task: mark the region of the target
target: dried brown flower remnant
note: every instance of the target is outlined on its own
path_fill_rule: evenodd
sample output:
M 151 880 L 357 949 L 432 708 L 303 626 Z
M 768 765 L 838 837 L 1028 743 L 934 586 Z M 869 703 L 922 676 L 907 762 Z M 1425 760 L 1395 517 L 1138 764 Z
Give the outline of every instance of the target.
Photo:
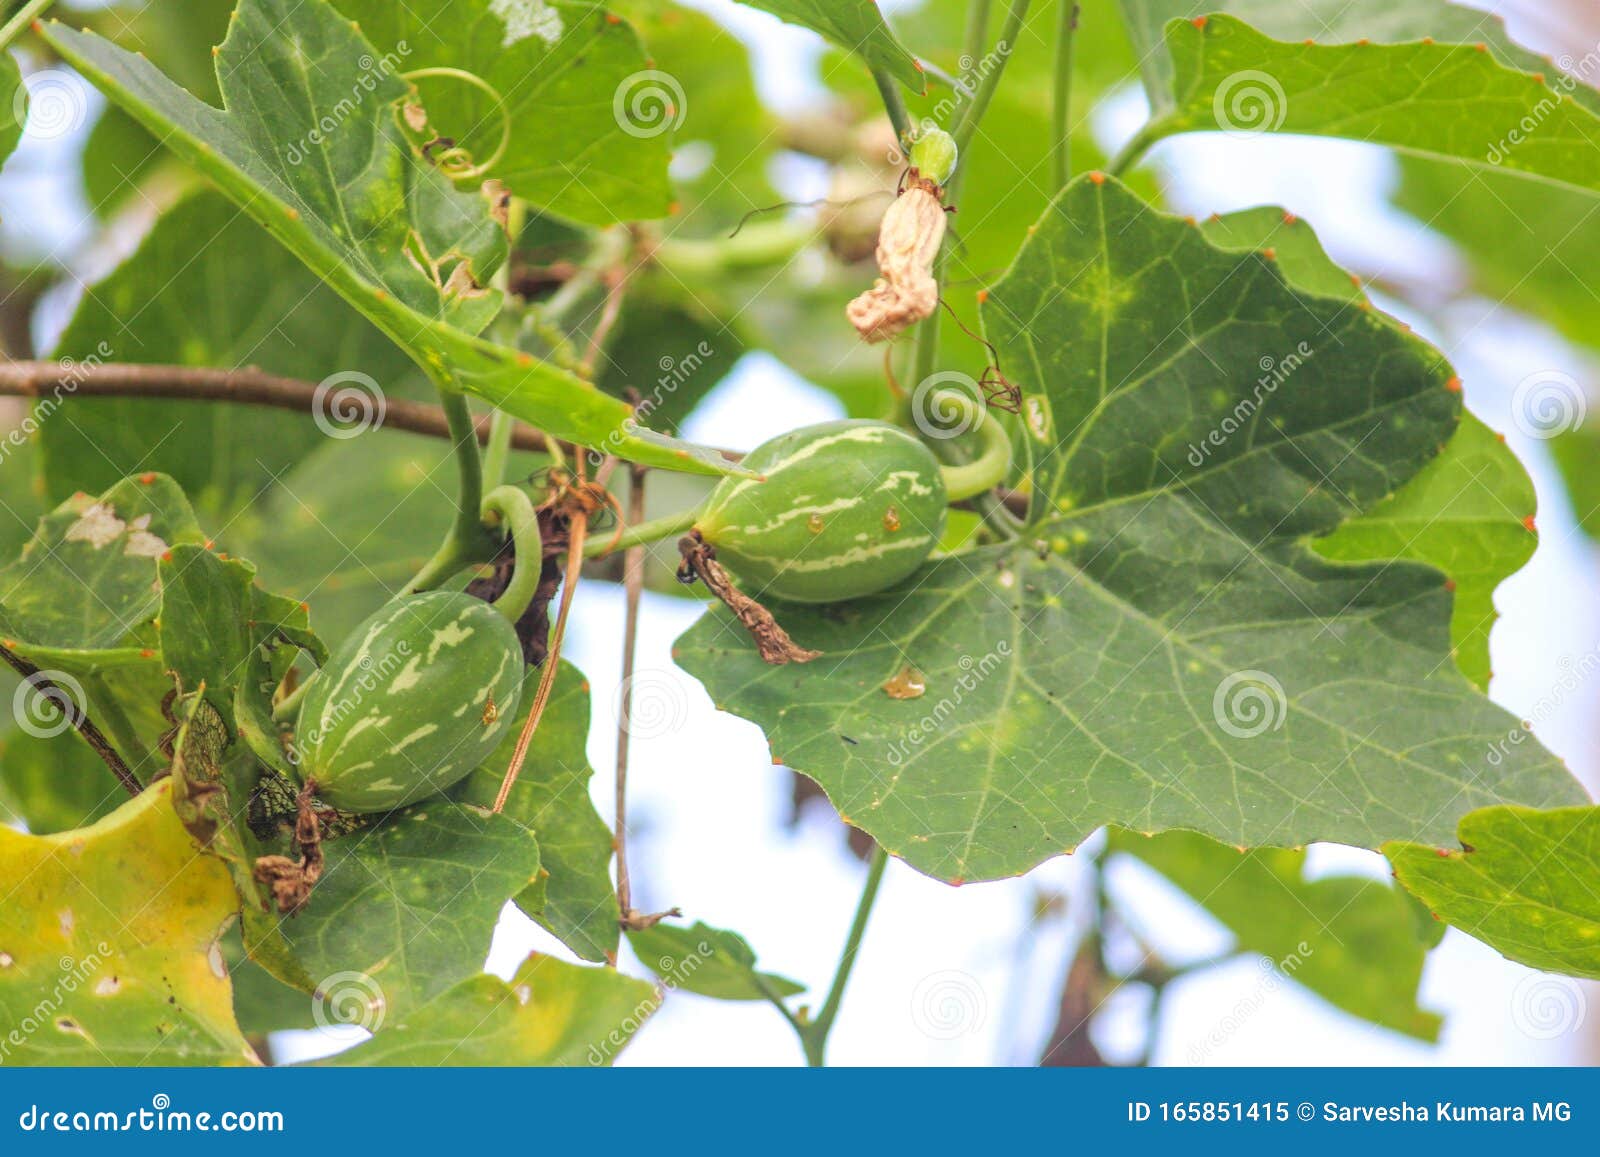
M 876 252 L 881 275 L 872 287 L 847 305 L 846 315 L 865 341 L 878 342 L 893 338 L 907 327 L 931 315 L 938 305 L 938 286 L 931 269 L 942 243 L 947 221 L 937 185 L 919 177 L 913 169 L 906 188 L 888 208 L 882 220 Z

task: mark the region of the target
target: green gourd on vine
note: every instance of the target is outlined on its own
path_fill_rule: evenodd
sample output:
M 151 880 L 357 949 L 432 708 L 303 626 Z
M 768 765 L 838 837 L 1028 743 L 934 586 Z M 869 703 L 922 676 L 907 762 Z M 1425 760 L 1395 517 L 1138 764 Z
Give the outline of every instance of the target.
M 980 460 L 964 466 L 943 466 L 926 444 L 897 426 L 871 420 L 841 420 L 797 429 L 767 441 L 748 455 L 743 464 L 761 478 L 725 478 L 713 491 L 693 526 L 722 562 L 755 596 L 807 603 L 829 602 L 866 596 L 891 587 L 913 574 L 942 540 L 948 504 L 986 490 L 997 483 L 1009 463 L 1009 446 L 997 422 L 983 422 L 986 450 Z
M 387 811 L 438 794 L 459 781 L 489 757 L 515 717 L 524 673 L 520 643 L 508 618 L 489 604 L 461 592 L 432 592 L 393 601 L 357 627 L 308 687 L 299 709 L 295 739 L 302 777 L 326 803 L 342 811 L 364 813 Z

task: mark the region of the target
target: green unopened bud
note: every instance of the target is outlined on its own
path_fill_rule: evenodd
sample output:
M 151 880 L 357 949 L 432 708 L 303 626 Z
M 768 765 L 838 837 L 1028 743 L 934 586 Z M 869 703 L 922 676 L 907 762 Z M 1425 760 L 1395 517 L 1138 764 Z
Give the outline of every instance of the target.
M 912 144 L 909 160 L 921 176 L 939 185 L 945 184 L 954 171 L 957 161 L 957 146 L 949 133 L 937 128 L 929 128 Z

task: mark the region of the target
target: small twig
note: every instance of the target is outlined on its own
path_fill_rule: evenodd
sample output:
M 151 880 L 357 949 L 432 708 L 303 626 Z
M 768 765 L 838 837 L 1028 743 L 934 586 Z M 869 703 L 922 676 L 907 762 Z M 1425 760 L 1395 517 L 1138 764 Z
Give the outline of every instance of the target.
M 814 1020 L 804 1024 L 798 1031 L 808 1064 L 813 1067 L 824 1066 L 827 1040 L 842 1003 L 844 993 L 854 966 L 888 861 L 888 855 L 880 845 L 875 851 L 869 866 L 867 877 L 833 980 L 822 1007 Z
M 57 706 L 68 718 L 89 745 L 106 764 L 124 789 L 132 796 L 138 796 L 143 788 L 126 763 L 101 731 L 96 727 L 69 693 L 44 676 L 39 668 L 6 647 L 0 647 L 0 657 L 15 670 L 41 695 Z
M 750 634 L 763 660 L 772 665 L 784 665 L 791 662 L 804 663 L 820 657 L 821 652 L 799 647 L 764 606 L 738 589 L 716 559 L 714 549 L 694 530 L 679 540 L 678 547 L 683 560 L 676 575 L 679 581 L 687 584 L 699 579 L 735 615 Z
M 284 409 L 304 413 L 315 412 L 319 404 L 317 383 L 283 377 L 248 367 L 230 370 L 159 364 L 119 363 L 66 363 L 54 361 L 17 361 L 0 363 L 0 396 L 42 397 L 54 390 L 81 397 L 108 397 L 227 402 Z M 451 437 L 448 421 L 442 407 L 387 397 L 383 401 L 381 426 L 437 437 Z M 543 452 L 550 445 L 546 433 L 518 422 L 512 433 L 512 447 Z M 473 421 L 479 443 L 489 442 L 492 416 L 480 415 Z
M 574 506 L 567 534 L 567 564 L 557 618 L 550 632 L 548 648 L 534 700 L 515 747 L 492 809 L 496 813 L 502 812 L 524 764 L 528 749 L 550 698 L 556 674 L 560 666 L 561 647 L 576 585 L 581 576 L 584 542 L 587 530 L 588 514 L 581 506 Z M 579 483 L 581 486 L 584 457 L 580 454 L 576 459 Z
M 638 627 L 646 551 L 644 545 L 629 546 L 624 555 L 625 614 L 615 770 L 615 814 L 614 841 L 617 864 L 617 894 L 622 928 L 629 929 L 636 914 L 631 903 L 631 886 L 627 856 L 627 776 L 630 740 L 630 722 Z M 628 524 L 635 525 L 643 521 L 646 468 L 631 464 Z

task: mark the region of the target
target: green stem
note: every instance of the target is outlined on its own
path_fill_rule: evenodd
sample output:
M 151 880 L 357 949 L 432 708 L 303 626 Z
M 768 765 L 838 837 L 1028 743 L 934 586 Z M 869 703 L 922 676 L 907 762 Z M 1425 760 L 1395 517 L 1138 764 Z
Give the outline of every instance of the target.
M 879 845 L 874 852 L 862 894 L 830 989 L 821 1010 L 815 1018 L 798 1030 L 808 1064 L 813 1067 L 824 1066 L 827 1039 L 840 1008 L 847 983 L 855 962 L 888 860 L 888 853 Z
M 441 546 L 402 590 L 402 595 L 429 590 L 471 563 L 487 561 L 493 557 L 497 544 L 481 522 L 483 476 L 475 425 L 465 395 L 441 387 L 439 393 L 458 467 L 458 493 L 456 517 Z
M 1000 422 L 991 418 L 985 409 L 966 396 L 955 391 L 945 391 L 946 395 L 959 399 L 976 413 L 979 432 L 983 440 L 983 451 L 977 459 L 961 465 L 943 465 L 941 469 L 949 501 L 956 502 L 984 494 L 1004 480 L 1011 463 L 1011 443 L 1009 435 Z
M 1140 160 L 1149 149 L 1163 137 L 1164 132 L 1159 122 L 1153 120 L 1146 123 L 1133 138 L 1129 140 L 1108 165 L 1108 174 L 1120 178 Z
M 14 39 L 47 9 L 51 6 L 54 0 L 29 0 L 0 30 L 0 49 L 9 46 Z
M 1011 53 L 1007 51 L 999 56 L 994 68 L 981 78 L 971 104 L 965 108 L 952 132 L 959 152 L 965 151 L 998 87 Z M 1015 47 L 1031 0 L 1011 0 L 998 43 Z
M 969 0 L 964 38 L 964 53 L 971 62 L 973 68 L 986 49 L 991 7 L 991 0 Z M 960 88 L 964 96 L 970 96 L 963 81 Z
M 1071 179 L 1071 133 L 1070 116 L 1074 42 L 1079 15 L 1079 7 L 1076 0 L 1060 0 L 1060 16 L 1055 64 L 1053 109 L 1056 144 L 1054 172 L 1056 189 L 1063 187 Z
M 502 594 L 492 605 L 512 623 L 516 623 L 532 601 L 541 580 L 543 546 L 538 524 L 537 512 L 528 494 L 519 487 L 501 485 L 491 491 L 484 500 L 482 509 L 486 519 L 492 514 L 509 527 L 515 550 L 516 564 L 510 581 Z
M 813 241 L 818 231 L 814 221 L 780 219 L 753 223 L 740 230 L 735 236 L 715 239 L 662 240 L 654 251 L 654 260 L 675 275 L 688 278 L 706 278 L 743 269 L 758 268 L 786 262 Z
M 492 490 L 504 481 L 516 424 L 516 419 L 504 411 L 497 409 L 492 416 L 488 440 L 483 452 L 482 475 L 484 487 Z
M 585 542 L 583 554 L 585 558 L 592 558 L 688 532 L 703 511 L 703 505 L 670 515 L 637 523 L 624 528 L 619 537 L 600 535 Z
M 872 68 L 872 75 L 881 96 L 885 109 L 899 139 L 904 143 L 909 141 L 911 124 L 909 115 L 896 81 L 880 68 Z
M 765 975 L 758 973 L 752 973 L 753 981 L 766 1000 L 778 1010 L 798 1035 L 803 1036 L 806 1030 L 806 1024 L 788 1008 L 781 996 L 773 987 Z

